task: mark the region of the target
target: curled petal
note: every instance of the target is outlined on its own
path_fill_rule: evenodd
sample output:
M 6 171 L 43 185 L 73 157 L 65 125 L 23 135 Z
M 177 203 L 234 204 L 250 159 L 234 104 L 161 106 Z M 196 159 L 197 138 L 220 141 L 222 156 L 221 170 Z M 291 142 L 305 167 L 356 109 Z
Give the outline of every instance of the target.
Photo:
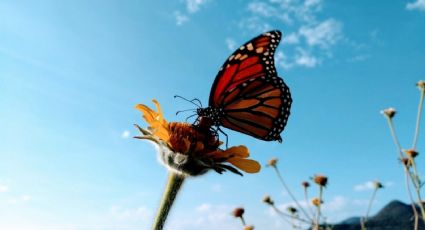
M 153 100 L 154 105 L 155 104 L 158 111 L 157 112 L 153 110 L 145 105 L 141 104 L 136 104 L 136 109 L 137 109 L 143 113 L 143 117 L 149 125 L 149 129 L 153 134 L 154 135 L 161 139 L 165 141 L 169 141 L 169 133 L 167 128 L 168 122 L 163 118 L 161 109 L 159 103 L 155 100 Z
M 242 145 L 238 146 L 234 146 L 227 149 L 223 151 L 217 151 L 209 153 L 208 155 L 213 158 L 225 159 L 234 157 L 241 158 L 245 158 L 249 157 L 249 151 L 247 147 Z
M 226 161 L 232 164 L 236 167 L 248 173 L 256 173 L 260 171 L 261 167 L 261 166 L 257 161 L 249 159 L 246 159 L 234 157 L 229 159 Z

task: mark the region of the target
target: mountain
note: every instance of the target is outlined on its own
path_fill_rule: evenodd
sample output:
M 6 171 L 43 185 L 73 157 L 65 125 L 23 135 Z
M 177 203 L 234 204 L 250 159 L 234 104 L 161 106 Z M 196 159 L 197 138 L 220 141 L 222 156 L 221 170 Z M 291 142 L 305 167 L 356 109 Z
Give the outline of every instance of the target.
M 367 230 L 412 230 L 414 226 L 414 218 L 413 211 L 411 205 L 406 204 L 400 201 L 394 200 L 389 203 L 384 207 L 375 215 L 368 218 L 366 225 Z M 361 229 L 359 217 L 352 217 L 332 226 L 332 230 L 357 230 Z M 424 222 L 420 218 L 418 229 L 421 230 L 425 230 L 425 226 Z M 416 208 L 420 216 L 420 211 L 418 207 Z

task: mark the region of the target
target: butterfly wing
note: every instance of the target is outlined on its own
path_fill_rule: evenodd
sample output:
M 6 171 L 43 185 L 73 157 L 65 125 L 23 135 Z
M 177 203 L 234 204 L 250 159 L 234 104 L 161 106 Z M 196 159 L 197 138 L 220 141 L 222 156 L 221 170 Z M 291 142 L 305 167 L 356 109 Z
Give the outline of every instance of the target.
M 280 77 L 277 76 L 273 58 L 275 50 L 281 38 L 281 33 L 278 31 L 270 31 L 259 36 L 246 43 L 233 53 L 224 64 L 220 70 L 213 84 L 209 100 L 209 106 L 222 108 L 225 115 L 221 117 L 221 122 L 224 127 L 244 133 L 263 140 L 281 140 L 280 133 L 284 128 L 290 113 L 290 108 L 292 101 L 289 89 Z

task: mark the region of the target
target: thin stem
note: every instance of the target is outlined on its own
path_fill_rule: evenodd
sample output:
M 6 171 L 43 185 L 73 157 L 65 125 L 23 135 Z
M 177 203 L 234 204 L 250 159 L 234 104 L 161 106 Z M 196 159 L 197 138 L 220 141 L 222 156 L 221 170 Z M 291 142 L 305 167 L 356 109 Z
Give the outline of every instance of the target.
M 366 230 L 366 226 L 365 225 L 367 221 L 370 211 L 371 207 L 376 195 L 378 188 L 375 188 L 373 192 L 372 196 L 369 202 L 365 217 L 363 218 L 361 218 L 361 228 L 362 230 Z
M 415 219 L 415 226 L 414 230 L 417 230 L 418 224 L 418 216 L 419 218 L 417 211 L 416 212 L 415 202 L 412 195 L 409 183 L 409 180 L 412 180 L 413 183 L 413 178 L 410 174 L 410 171 L 407 165 L 403 164 L 405 176 L 405 181 L 406 189 L 408 193 L 408 195 L 411 201 L 411 205 L 414 213 Z M 400 160 L 403 159 L 403 154 L 401 146 L 396 134 L 394 126 L 391 118 L 387 117 L 387 119 L 390 129 L 394 142 L 396 145 L 399 154 Z
M 185 179 L 183 175 L 172 172 L 169 172 L 169 174 L 167 182 L 162 198 L 159 208 L 156 215 L 152 229 L 155 230 L 162 230 L 163 228 L 169 212 Z
M 423 90 L 421 90 L 420 100 L 419 102 L 417 115 L 416 124 L 415 132 L 413 140 L 412 149 L 416 149 L 416 146 L 419 134 L 420 125 L 420 121 L 422 110 L 423 103 L 424 101 L 425 91 Z
M 387 117 L 388 124 L 390 128 L 391 133 L 394 143 L 395 143 L 399 153 L 400 161 L 403 157 L 403 154 L 401 146 L 397 136 L 395 130 L 392 120 L 392 118 Z
M 273 166 L 278 176 L 278 177 L 285 189 L 288 193 L 292 199 L 295 203 L 298 208 L 299 209 L 300 209 L 307 219 L 311 220 L 311 218 L 301 206 L 298 202 L 294 195 L 292 193 L 289 188 L 284 181 L 283 178 L 280 173 L 277 167 L 275 166 Z
M 272 205 L 272 208 L 281 216 L 283 220 L 289 224 L 292 224 L 285 218 L 283 217 L 294 218 L 302 222 L 309 224 L 311 224 L 311 222 L 302 218 L 298 217 L 294 217 L 290 215 L 283 212 L 276 207 L 277 206 Z
M 417 203 L 420 209 L 422 217 L 422 219 L 425 223 L 425 213 L 424 206 L 422 201 L 420 189 L 421 189 L 421 184 L 417 171 L 415 160 L 411 157 L 409 157 L 411 162 L 412 162 L 413 173 L 414 175 L 412 176 L 411 174 L 411 178 L 413 182 L 418 200 Z
M 307 206 L 307 208 L 310 213 L 310 215 L 314 217 L 315 215 L 313 210 L 310 204 L 309 205 L 309 200 L 307 188 L 305 186 L 304 191 L 304 195 Z
M 243 217 L 244 216 L 240 216 L 241 221 L 243 226 L 246 226 L 246 223 Z
M 319 230 L 320 222 L 321 211 L 321 207 L 323 192 L 323 186 L 319 186 L 319 202 L 317 206 L 316 224 L 316 229 Z
M 409 182 L 410 176 L 410 172 L 409 174 L 408 169 L 405 165 L 404 169 L 405 173 L 405 182 L 406 190 L 408 191 L 408 195 L 411 202 L 411 206 L 413 211 L 415 220 L 414 225 L 414 230 L 417 230 L 418 228 L 418 224 L 419 216 L 416 209 L 415 204 L 411 191 Z

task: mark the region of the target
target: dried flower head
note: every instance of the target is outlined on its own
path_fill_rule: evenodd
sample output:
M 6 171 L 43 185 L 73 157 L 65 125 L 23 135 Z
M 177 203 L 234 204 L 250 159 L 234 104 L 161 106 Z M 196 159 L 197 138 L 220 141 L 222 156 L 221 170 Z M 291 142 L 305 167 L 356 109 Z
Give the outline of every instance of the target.
M 269 195 L 265 195 L 267 196 L 264 196 L 262 201 L 267 204 L 272 205 L 274 205 L 274 202 Z
M 243 217 L 244 212 L 245 212 L 244 208 L 238 207 L 239 208 L 235 208 L 232 213 L 232 214 L 235 218 L 239 218 Z
M 310 183 L 306 181 L 303 181 L 302 184 L 302 185 L 306 190 L 309 186 L 310 188 Z
M 390 119 L 394 117 L 396 113 L 396 110 L 394 108 L 390 107 L 390 108 L 385 109 L 381 111 L 381 115 L 382 114 L 388 118 Z
M 425 81 L 421 80 L 420 80 L 416 83 L 416 87 L 417 86 L 419 90 L 424 91 L 425 91 Z
M 378 181 L 374 181 L 374 188 L 376 189 L 380 189 L 384 187 L 382 183 Z
M 244 227 L 244 230 L 254 230 L 254 226 L 252 225 L 248 225 Z
M 322 175 L 315 175 L 313 179 L 315 183 L 319 185 L 320 186 L 326 187 L 326 186 L 328 182 L 328 178 L 326 176 Z
M 287 207 L 287 210 L 290 214 L 295 215 L 298 211 L 295 207 L 291 206 Z
M 414 158 L 419 155 L 419 153 L 413 149 L 408 149 L 410 150 L 405 150 L 405 153 L 408 157 L 413 159 Z
M 277 158 L 273 158 L 269 160 L 268 159 L 267 166 L 275 167 L 278 161 L 278 159 Z
M 324 202 L 320 199 L 318 198 L 313 198 L 311 202 L 312 202 L 313 205 L 317 207 L 318 206 L 322 204 Z
M 408 158 L 403 158 L 399 160 L 401 161 L 400 162 L 406 166 L 408 168 L 412 166 L 412 163 L 410 159 Z
M 149 125 L 147 130 L 135 125 L 143 135 L 135 137 L 136 138 L 149 140 L 155 143 L 159 150 L 159 158 L 162 163 L 171 170 L 186 175 L 194 176 L 201 175 L 212 169 L 219 173 L 227 170 L 242 175 L 236 168 L 249 173 L 255 173 L 259 171 L 261 167 L 258 162 L 247 158 L 249 157 L 249 151 L 244 145 L 231 147 L 225 150 L 221 150 L 218 146 L 222 143 L 217 139 L 216 133 L 212 132 L 210 128 L 200 124 L 194 125 L 183 122 L 167 122 L 163 117 L 159 103 L 155 99 L 153 101 L 157 108 L 157 112 L 144 105 L 140 104 L 136 105 L 136 109 L 141 111 L 145 120 Z

